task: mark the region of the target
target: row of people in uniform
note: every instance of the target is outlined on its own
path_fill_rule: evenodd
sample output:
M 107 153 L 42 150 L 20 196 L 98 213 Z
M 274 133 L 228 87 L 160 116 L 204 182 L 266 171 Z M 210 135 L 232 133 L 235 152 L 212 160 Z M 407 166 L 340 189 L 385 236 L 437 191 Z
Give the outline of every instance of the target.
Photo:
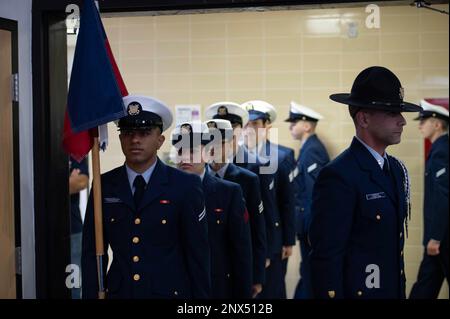
M 241 104 L 222 102 L 213 104 L 205 112 L 206 122 L 191 122 L 178 125 L 170 138 L 176 150 L 177 169 L 166 165 L 158 159 L 157 152 L 166 139 L 162 134 L 172 123 L 172 115 L 168 107 L 154 98 L 130 95 L 123 99 L 129 114 L 118 122 L 122 150 L 125 156 L 124 165 L 102 175 L 102 189 L 105 247 L 110 246 L 114 257 L 105 279 L 108 298 L 286 298 L 285 278 L 288 258 L 291 254 L 297 236 L 300 242 L 302 261 L 300 269 L 301 278 L 296 289 L 295 298 L 320 298 L 351 297 L 400 298 L 404 296 L 403 227 L 409 208 L 408 172 L 402 163 L 385 152 L 386 147 L 400 142 L 401 129 L 405 123 L 400 112 L 422 110 L 419 106 L 403 101 L 403 90 L 397 76 L 383 67 L 373 67 L 362 71 L 355 80 L 350 94 L 331 95 L 332 100 L 349 105 L 350 114 L 355 122 L 356 136 L 348 150 L 329 163 L 327 151 L 314 132 L 321 115 L 306 107 L 292 102 L 288 120 L 292 136 L 302 142 L 300 157 L 295 161 L 294 150 L 270 142 L 268 131 L 278 115 L 275 108 L 267 102 L 255 100 Z M 83 234 L 83 298 L 96 298 L 98 287 L 96 266 L 92 194 L 88 203 Z M 382 273 L 378 287 L 365 287 L 368 265 L 377 265 Z M 238 142 L 242 128 L 254 128 L 244 130 L 244 146 Z M 209 135 L 214 129 L 221 134 Z M 278 169 L 264 171 L 273 165 Z M 108 261 L 105 255 L 104 274 Z
M 260 168 L 268 163 L 249 151 L 240 145 L 234 154 L 226 153 L 236 148 L 228 146 L 236 144 L 238 136 L 233 132 L 233 127 L 238 131 L 249 121 L 249 113 L 238 104 L 222 102 L 210 107 L 207 112 L 211 114 L 210 130 L 214 127 L 223 133 L 218 145 L 207 152 L 216 152 L 222 158 L 215 158 L 208 166 L 205 161 L 195 162 L 192 152 L 202 153 L 203 144 L 212 142 L 203 138 L 191 138 L 188 146 L 180 147 L 176 142 L 179 135 L 202 135 L 208 127 L 205 123 L 185 123 L 177 128 L 171 137 L 174 144 L 180 150 L 178 169 L 201 176 L 201 190 L 196 194 L 176 189 L 180 183 L 174 181 L 167 183 L 182 197 L 193 202 L 198 199 L 200 204 L 183 214 L 189 215 L 197 222 L 196 227 L 185 230 L 186 238 L 178 238 L 181 225 L 173 206 L 188 209 L 187 205 L 176 205 L 176 200 L 167 194 L 163 207 L 169 210 L 162 213 L 159 229 L 170 233 L 160 239 L 163 244 L 169 235 L 172 239 L 164 248 L 173 249 L 172 244 L 194 264 L 207 261 L 203 268 L 191 269 L 188 262 L 177 262 L 181 266 L 186 265 L 185 271 L 178 271 L 184 282 L 167 268 L 161 269 L 167 276 L 158 275 L 168 289 L 165 296 L 230 298 L 235 297 L 282 298 L 285 294 L 283 290 L 282 259 L 289 256 L 295 241 L 294 218 L 291 200 L 287 201 L 282 213 L 278 210 L 275 174 L 260 174 Z M 109 297 L 115 297 L 112 282 L 122 281 L 120 291 L 128 291 L 118 297 L 156 297 L 148 288 L 154 276 L 143 269 L 152 269 L 150 261 L 143 260 L 142 255 L 147 255 L 145 246 L 152 250 L 152 241 L 145 240 L 144 216 L 149 204 L 165 194 L 161 190 L 151 197 L 146 189 L 158 189 L 155 174 L 158 168 L 173 171 L 156 157 L 156 152 L 165 140 L 161 132 L 172 123 L 172 115 L 166 106 L 153 98 L 129 95 L 124 99 L 129 115 L 119 121 L 120 139 L 126 162 L 124 166 L 102 176 L 105 223 L 105 245 L 111 245 L 114 258 L 106 279 Z M 96 297 L 94 254 L 92 224 L 92 204 L 90 199 L 86 216 L 84 236 L 83 281 L 84 297 Z M 131 239 L 131 251 L 122 251 L 110 239 L 109 225 Z M 114 273 L 116 265 L 125 263 L 127 258 L 133 261 L 131 271 L 136 268 L 136 273 L 130 278 L 119 280 Z M 202 231 L 207 233 L 206 247 L 202 247 L 200 242 L 192 243 L 201 233 L 199 225 L 203 224 L 207 221 Z M 202 290 L 194 293 L 194 287 L 189 287 L 190 272 L 195 273 L 196 286 Z M 290 166 L 285 169 L 286 175 L 283 181 L 289 186 L 292 182 Z M 109 176 L 121 189 L 114 188 L 109 195 Z M 140 286 L 145 282 L 146 289 L 135 294 L 131 288 Z M 277 194 L 292 197 L 293 192 L 289 189 Z M 197 254 L 184 244 L 193 243 Z M 123 184 L 118 181 L 126 176 L 129 182 Z M 187 241 L 192 229 L 197 234 Z M 123 288 L 124 280 L 134 284 Z M 190 182 L 186 181 L 187 186 L 196 189 Z M 234 190 L 227 191 L 227 186 L 234 186 Z M 198 278 L 203 275 L 203 286 Z M 145 140 L 155 140 L 145 145 Z M 109 216 L 111 210 L 116 217 Z M 158 238 L 161 233 L 153 232 Z

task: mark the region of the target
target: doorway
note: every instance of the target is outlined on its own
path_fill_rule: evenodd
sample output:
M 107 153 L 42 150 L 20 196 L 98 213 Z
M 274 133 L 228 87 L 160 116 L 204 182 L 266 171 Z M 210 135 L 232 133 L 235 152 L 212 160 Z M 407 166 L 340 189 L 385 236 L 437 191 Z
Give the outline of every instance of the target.
M 17 22 L 0 18 L 0 145 L 2 145 L 2 152 L 0 152 L 0 250 L 2 257 L 0 261 L 0 298 L 14 299 L 21 296 L 20 243 L 20 227 L 19 172 L 18 139 L 18 101 L 17 48 Z

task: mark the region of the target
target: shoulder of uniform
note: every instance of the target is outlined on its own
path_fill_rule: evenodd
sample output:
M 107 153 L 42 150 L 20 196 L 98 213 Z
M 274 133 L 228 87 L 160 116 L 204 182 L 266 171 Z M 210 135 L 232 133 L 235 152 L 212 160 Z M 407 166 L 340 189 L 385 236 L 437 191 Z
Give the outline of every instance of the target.
M 257 174 L 256 174 L 250 170 L 242 167 L 236 166 L 237 170 L 240 175 L 245 177 L 249 179 L 256 179 L 258 178 Z
M 223 179 L 217 179 L 219 185 L 220 183 L 221 187 L 232 189 L 236 189 L 236 188 L 240 189 L 240 185 L 234 182 Z
M 319 140 L 317 140 L 317 142 L 313 144 L 310 145 L 310 150 L 317 153 L 322 153 L 327 152 L 327 151 L 323 143 Z
M 281 145 L 280 146 L 280 147 L 283 151 L 287 153 L 287 154 L 294 153 L 294 150 L 292 148 Z
M 346 161 L 340 160 L 330 162 L 321 169 L 316 180 L 316 185 L 320 185 L 321 188 L 334 189 L 338 187 L 341 188 L 345 188 L 346 190 L 350 190 L 355 191 L 355 187 L 359 188 L 361 175 L 356 167 L 356 173 L 355 170 L 355 165 L 358 165 L 352 160 Z
M 168 175 L 175 179 L 185 181 L 186 183 L 190 183 L 195 181 L 200 182 L 202 182 L 201 181 L 200 177 L 194 174 L 188 173 L 175 168 L 168 165 L 166 165 L 166 168 Z
M 401 160 L 391 155 L 388 155 L 388 157 L 392 162 L 396 164 L 403 170 L 407 172 L 407 168 L 404 162 Z
M 440 160 L 447 162 L 448 162 L 449 156 L 449 154 L 448 143 L 445 147 L 445 145 L 435 148 L 431 154 L 430 158 Z
M 448 149 L 449 145 L 449 138 L 448 133 L 444 135 L 443 135 L 437 139 L 436 140 L 432 145 L 432 148 Z
M 121 170 L 125 169 L 124 168 L 123 164 L 122 166 L 117 167 L 111 170 L 101 174 L 101 178 L 104 179 L 108 179 L 113 178 L 119 174 Z
M 278 151 L 278 157 L 280 162 L 289 160 L 289 158 L 291 155 L 291 154 L 288 150 L 288 149 L 279 148 Z
M 352 156 L 350 151 L 347 149 L 341 153 L 334 159 L 329 162 L 328 166 L 336 167 L 341 168 L 342 166 L 346 166 L 350 163 L 356 162 L 356 161 L 355 157 Z
M 330 161 L 323 167 L 321 172 L 328 172 L 343 176 L 344 177 L 350 176 L 349 171 L 354 171 L 356 165 L 358 164 L 355 158 L 351 154 L 348 149 L 347 149 L 336 157 L 336 158 Z

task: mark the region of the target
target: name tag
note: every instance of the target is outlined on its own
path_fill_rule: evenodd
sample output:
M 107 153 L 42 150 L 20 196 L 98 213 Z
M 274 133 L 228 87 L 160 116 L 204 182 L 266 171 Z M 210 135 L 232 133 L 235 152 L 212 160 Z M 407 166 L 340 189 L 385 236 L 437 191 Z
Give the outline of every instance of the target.
M 120 203 L 123 201 L 119 198 L 104 198 L 104 202 L 105 204 L 116 203 Z
M 436 178 L 440 177 L 442 175 L 446 172 L 446 168 L 443 168 L 436 173 Z
M 378 193 L 366 194 L 365 197 L 366 195 L 366 200 L 372 200 L 384 198 L 386 197 L 386 194 L 384 192 L 380 192 Z

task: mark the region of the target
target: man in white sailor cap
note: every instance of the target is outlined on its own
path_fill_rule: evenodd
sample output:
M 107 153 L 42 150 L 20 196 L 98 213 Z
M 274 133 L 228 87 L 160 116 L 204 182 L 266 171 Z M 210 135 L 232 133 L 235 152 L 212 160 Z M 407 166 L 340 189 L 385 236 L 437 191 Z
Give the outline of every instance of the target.
M 165 140 L 162 134 L 172 123 L 172 113 L 165 104 L 152 97 L 133 95 L 129 95 L 123 98 L 128 114 L 118 121 L 120 143 L 125 157 L 125 164 L 104 174 L 101 176 L 105 252 L 109 245 L 115 255 L 105 280 L 106 298 L 208 298 L 210 294 L 210 259 L 205 205 L 201 182 L 198 176 L 185 173 L 164 164 L 157 156 L 157 152 Z M 89 199 L 83 233 L 83 250 L 82 257 L 83 277 L 83 298 L 96 298 L 98 287 L 96 264 L 92 193 Z M 106 254 L 103 263 L 105 271 L 109 261 Z
M 211 297 L 215 299 L 252 298 L 252 248 L 248 213 L 246 209 L 243 195 L 240 185 L 214 176 L 208 173 L 207 163 L 211 151 L 211 146 L 217 142 L 221 145 L 222 135 L 220 131 L 208 128 L 206 124 L 199 121 L 185 122 L 176 127 L 172 135 L 172 143 L 177 151 L 177 167 L 186 172 L 200 176 L 205 196 L 206 210 L 206 217 L 208 221 L 208 230 L 211 258 Z
M 221 101 L 208 106 L 205 112 L 205 120 L 216 119 L 220 119 L 227 120 L 231 123 L 235 137 L 235 143 L 234 147 L 236 150 L 238 142 L 240 144 L 241 136 L 241 132 L 243 128 L 244 128 L 248 121 L 248 113 L 243 110 L 238 103 L 226 101 Z
M 261 293 L 265 279 L 265 269 L 268 264 L 267 233 L 267 217 L 271 215 L 266 214 L 265 205 L 262 200 L 267 197 L 267 182 L 265 177 L 258 174 L 259 167 L 255 165 L 251 166 L 241 162 L 234 163 L 237 151 L 243 148 L 239 144 L 242 128 L 248 123 L 248 113 L 241 108 L 239 104 L 232 102 L 223 101 L 212 104 L 205 110 L 205 118 L 208 126 L 217 126 L 218 129 L 223 132 L 222 148 L 221 157 L 215 150 L 214 159 L 210 164 L 211 171 L 214 171 L 215 176 L 240 184 L 243 191 L 246 202 L 246 206 L 249 213 L 252 242 L 253 268 L 253 291 L 252 296 L 255 297 Z M 216 150 L 219 147 L 214 146 Z
M 320 171 L 329 161 L 329 157 L 326 148 L 320 140 L 315 132 L 318 121 L 324 118 L 322 115 L 312 109 L 292 101 L 290 107 L 289 118 L 284 121 L 290 122 L 290 131 L 293 138 L 300 141 L 301 147 L 300 154 L 297 161 L 297 168 L 294 172 L 294 179 L 297 185 L 296 200 L 296 226 L 297 234 L 300 244 L 300 249 L 302 258 L 300 266 L 300 279 L 297 285 L 294 297 L 296 299 L 308 299 L 312 298 L 312 293 L 310 273 L 309 256 L 311 249 L 307 239 L 309 226 L 311 218 L 311 212 L 312 194 L 315 181 Z
M 275 107 L 271 104 L 265 101 L 259 100 L 252 100 L 246 102 L 241 105 L 249 114 L 249 121 L 244 131 L 244 140 L 249 152 L 255 153 L 259 156 L 268 158 L 272 165 L 277 167 L 274 177 L 275 201 L 276 209 L 273 216 L 274 230 L 272 237 L 272 250 L 273 255 L 270 266 L 267 270 L 266 281 L 266 285 L 261 297 L 286 299 L 285 275 L 287 270 L 288 257 L 292 255 L 292 248 L 295 244 L 295 217 L 294 194 L 293 172 L 295 168 L 294 150 L 269 141 L 269 131 L 272 127 L 272 123 L 276 120 L 277 114 Z
M 449 163 L 449 140 L 448 136 L 449 110 L 439 105 L 432 104 L 425 100 L 421 100 L 422 111 L 416 119 L 419 123 L 419 129 L 425 139 L 431 140 L 432 146 L 426 160 L 425 173 L 424 202 L 423 206 L 424 224 L 423 244 L 425 248 L 423 257 L 418 274 L 417 281 L 413 286 L 410 295 L 410 299 L 437 299 L 444 279 L 449 283 L 449 201 L 448 193 L 449 189 L 448 167 Z

